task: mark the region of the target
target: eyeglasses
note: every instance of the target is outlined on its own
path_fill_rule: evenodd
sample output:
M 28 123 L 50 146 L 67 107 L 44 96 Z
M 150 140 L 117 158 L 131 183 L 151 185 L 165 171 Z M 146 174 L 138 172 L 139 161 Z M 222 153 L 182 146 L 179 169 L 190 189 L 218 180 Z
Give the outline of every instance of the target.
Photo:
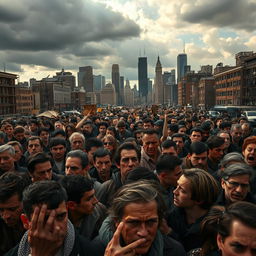
M 126 158 L 122 158 L 121 161 L 125 163 L 127 163 L 131 160 L 133 162 L 137 162 L 138 160 L 138 158 L 136 157 L 124 157 Z
M 115 143 L 111 142 L 104 142 L 104 145 L 113 145 Z
M 237 182 L 225 180 L 225 182 L 229 184 L 231 188 L 238 188 L 240 185 L 242 189 L 248 189 L 250 185 L 250 184 L 239 183 Z

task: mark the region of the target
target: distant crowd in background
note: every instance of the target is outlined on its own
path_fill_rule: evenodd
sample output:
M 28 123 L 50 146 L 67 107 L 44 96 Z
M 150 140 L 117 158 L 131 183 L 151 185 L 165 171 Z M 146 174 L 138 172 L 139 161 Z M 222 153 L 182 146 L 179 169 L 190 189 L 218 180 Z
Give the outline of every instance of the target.
M 120 108 L 104 109 L 99 113 L 88 112 L 85 116 L 76 114 L 62 115 L 54 119 L 33 116 L 16 119 L 8 118 L 1 121 L 0 134 L 0 255 L 30 255 L 34 256 L 85 255 L 128 256 L 132 255 L 163 256 L 173 256 L 256 255 L 256 130 L 245 117 L 232 119 L 228 116 L 209 117 L 206 112 L 172 108 L 168 109 L 159 107 L 158 109 L 144 108 L 138 109 Z

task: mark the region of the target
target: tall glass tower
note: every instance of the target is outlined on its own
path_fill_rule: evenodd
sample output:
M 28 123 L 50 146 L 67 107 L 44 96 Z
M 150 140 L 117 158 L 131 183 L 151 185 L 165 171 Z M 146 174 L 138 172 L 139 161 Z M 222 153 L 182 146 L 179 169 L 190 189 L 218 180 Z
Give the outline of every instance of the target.
M 141 97 L 145 97 L 145 99 L 147 99 L 148 91 L 148 79 L 147 62 L 147 57 L 139 57 L 138 62 L 138 76 L 139 92 L 139 96 Z
M 182 78 L 185 74 L 185 68 L 187 65 L 187 54 L 183 53 L 177 56 L 177 83 L 181 81 Z

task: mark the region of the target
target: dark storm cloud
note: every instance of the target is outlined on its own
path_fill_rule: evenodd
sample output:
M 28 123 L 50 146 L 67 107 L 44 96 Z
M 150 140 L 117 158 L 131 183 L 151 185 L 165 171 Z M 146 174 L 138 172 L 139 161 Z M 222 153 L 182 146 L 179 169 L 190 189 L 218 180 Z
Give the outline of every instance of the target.
M 59 50 L 74 46 L 86 42 L 101 41 L 105 39 L 118 40 L 139 36 L 140 28 L 132 21 L 125 18 L 118 13 L 112 11 L 101 4 L 92 2 L 88 0 L 43 0 L 21 0 L 22 4 L 22 13 L 7 11 L 11 9 L 10 6 L 15 6 L 15 1 L 8 1 L 0 0 L 0 29 L 1 33 L 0 42 L 0 50 L 22 50 L 29 51 L 52 50 Z M 5 13 L 5 16 L 1 17 L 1 13 Z M 21 3 L 16 0 L 17 4 Z
M 202 5 L 191 5 L 186 12 L 180 16 L 185 21 L 192 23 L 199 23 L 209 25 L 213 25 L 219 27 L 230 27 L 235 29 L 239 29 L 249 31 L 255 31 L 256 11 L 256 1 L 240 0 L 216 0 L 214 1 L 207 1 Z

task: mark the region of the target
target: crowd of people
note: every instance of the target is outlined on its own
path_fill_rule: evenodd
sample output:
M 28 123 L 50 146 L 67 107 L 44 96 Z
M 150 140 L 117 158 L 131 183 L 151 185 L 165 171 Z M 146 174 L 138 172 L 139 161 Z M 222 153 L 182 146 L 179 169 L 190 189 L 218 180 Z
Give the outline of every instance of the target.
M 146 108 L 137 109 L 113 108 L 94 114 L 90 112 L 83 116 L 73 114 L 52 119 L 35 117 L 15 119 L 9 118 L 1 121 L 0 136 L 0 255 L 58 256 L 63 255 L 147 256 L 221 256 L 256 255 L 256 131 L 245 117 L 233 119 L 226 115 L 212 118 L 202 111 L 194 112 L 183 109 L 168 109 L 160 108 L 156 111 Z

